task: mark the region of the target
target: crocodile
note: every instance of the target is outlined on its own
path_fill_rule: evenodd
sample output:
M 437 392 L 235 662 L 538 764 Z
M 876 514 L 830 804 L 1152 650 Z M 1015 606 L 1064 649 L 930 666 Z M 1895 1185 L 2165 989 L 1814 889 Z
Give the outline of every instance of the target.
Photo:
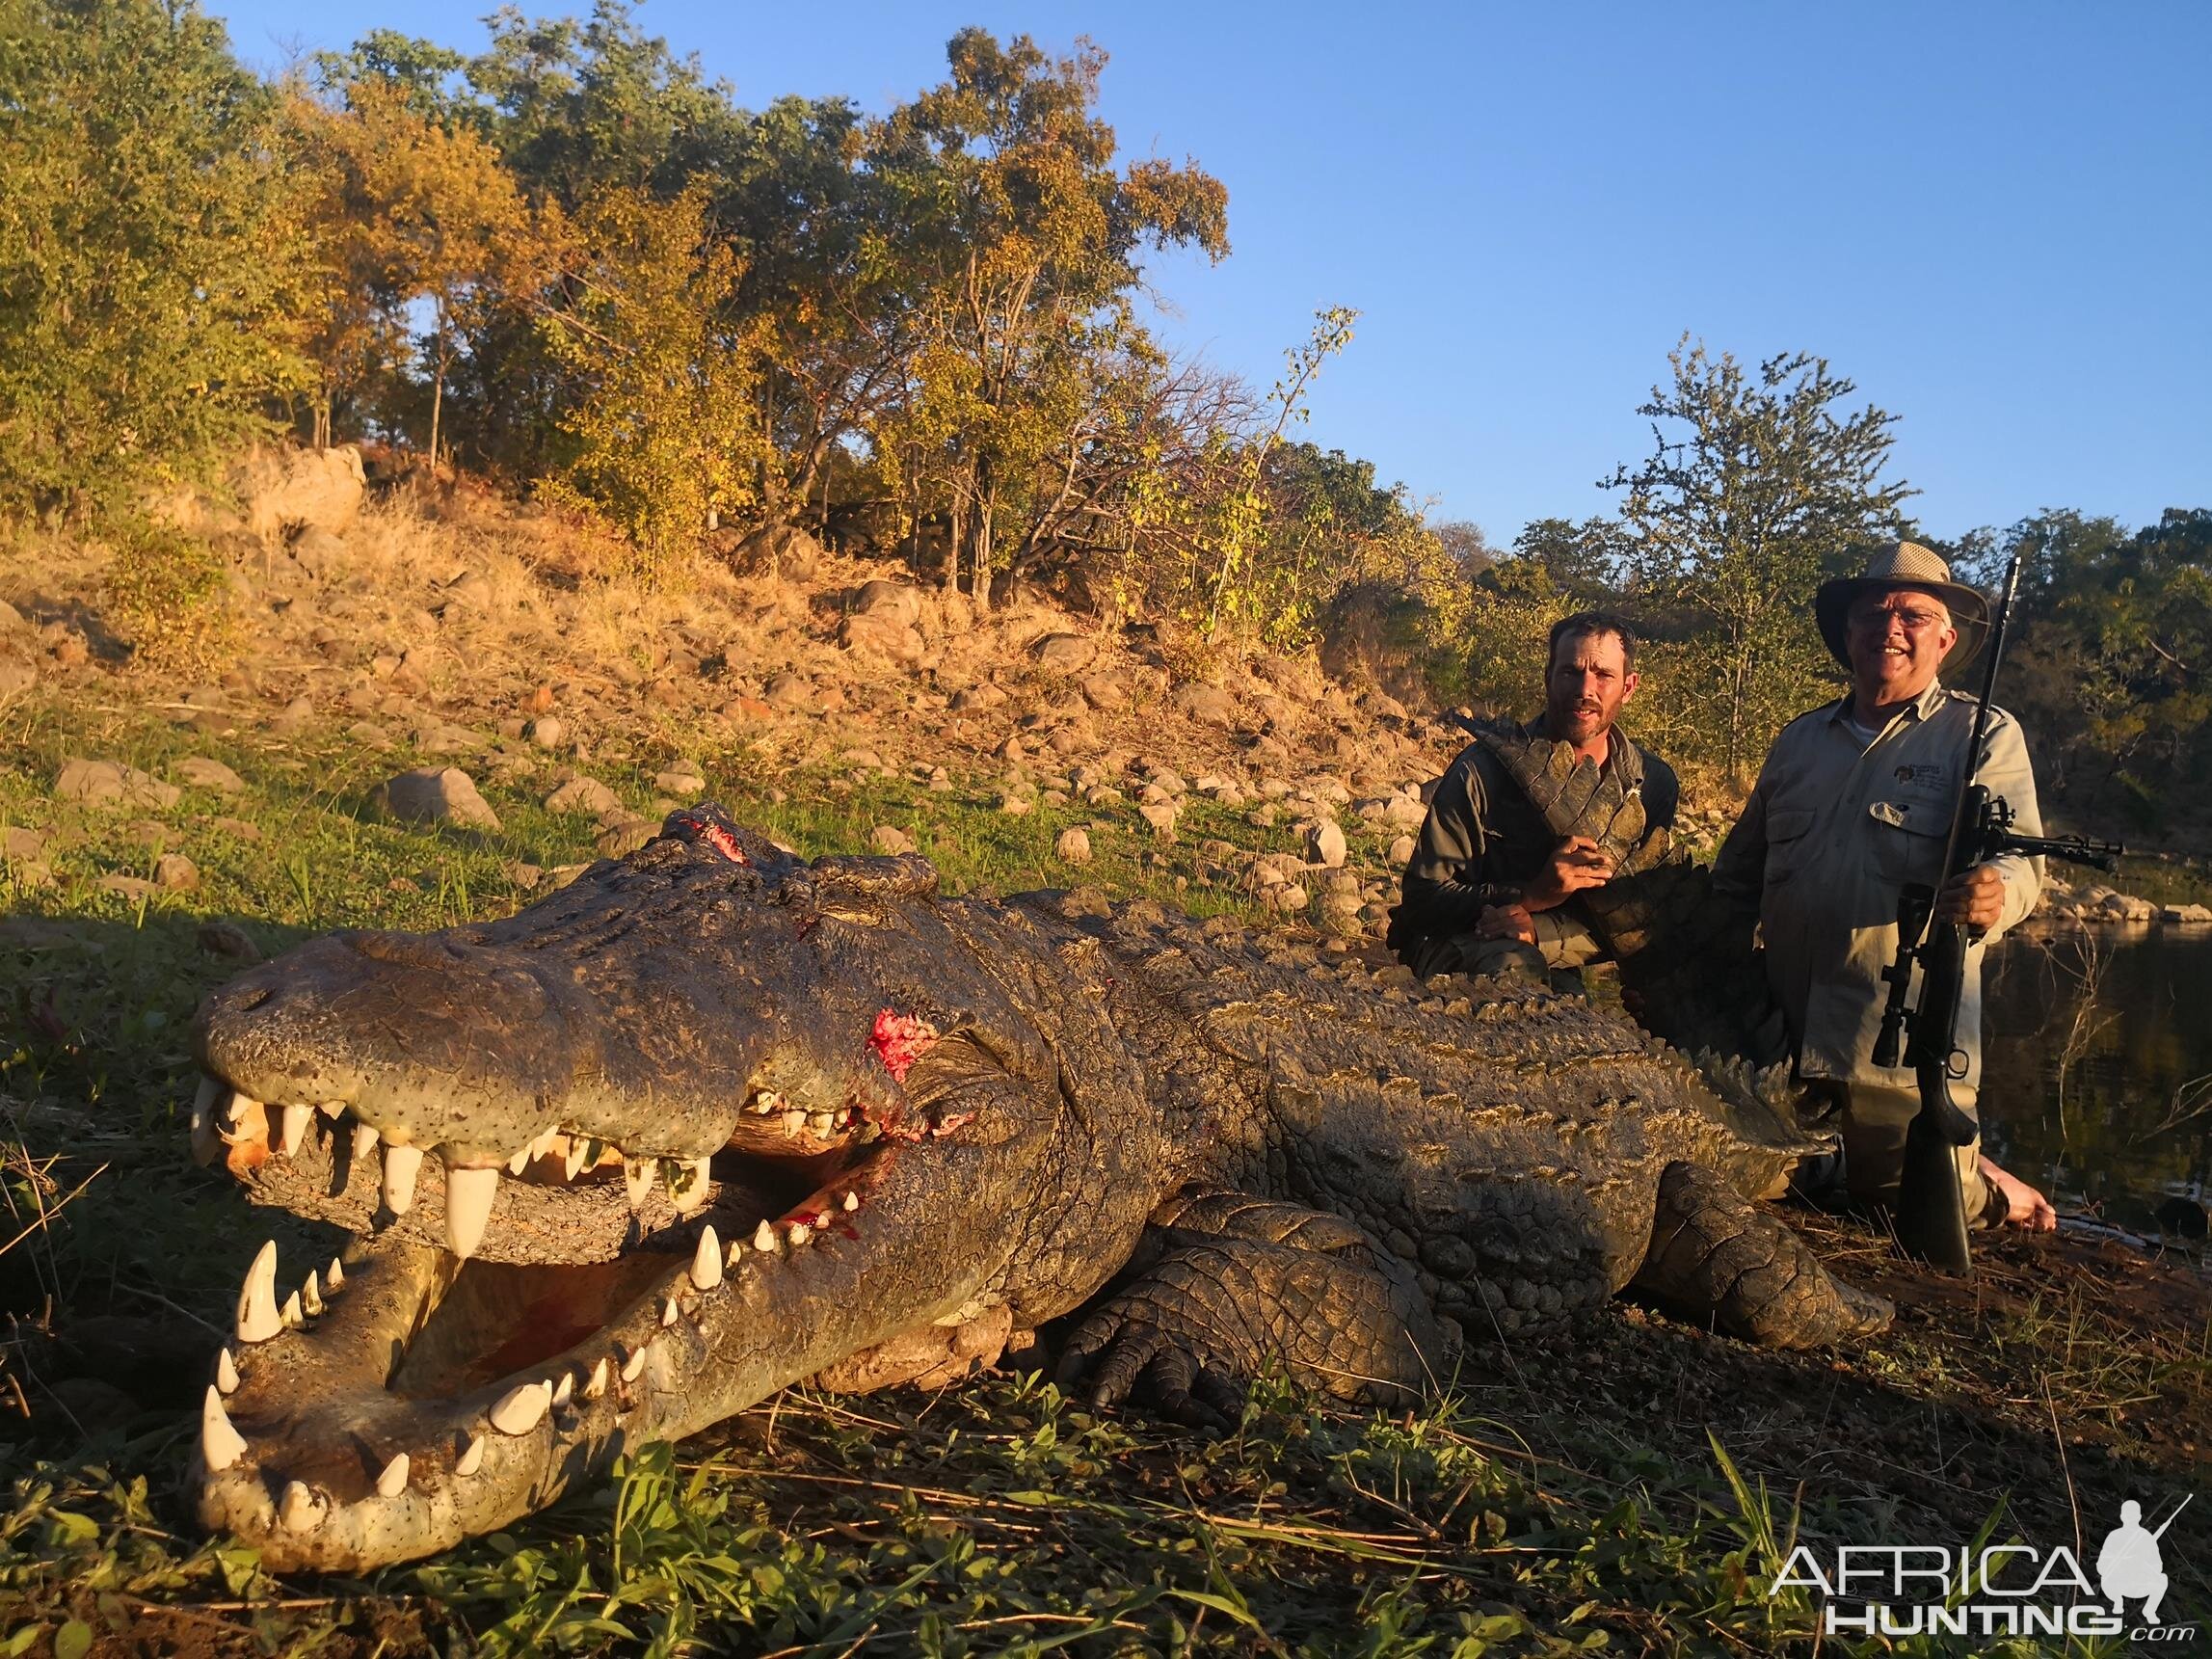
M 420 935 L 353 930 L 312 940 L 212 992 L 198 1014 L 194 1150 L 242 1180 L 250 1197 L 351 1235 L 329 1263 L 282 1285 L 273 1240 L 253 1259 L 205 1394 L 193 1480 L 201 1520 L 251 1542 L 273 1570 L 359 1570 L 440 1550 L 538 1510 L 642 1443 L 689 1435 L 808 1378 L 830 1390 L 943 1383 L 1049 1337 L 1065 1385 L 1199 1426 L 1223 1422 L 1254 1377 L 1276 1372 L 1344 1401 L 1393 1402 L 1440 1386 L 1510 1332 L 1634 1292 L 1746 1340 L 1798 1347 L 1850 1341 L 1884 1326 L 1889 1304 L 1840 1282 L 1753 1198 L 1813 1145 L 1753 1098 L 1727 1099 L 1626 1016 L 1533 984 L 1441 977 L 1426 982 L 1299 938 L 1080 889 L 1010 897 L 947 896 L 921 856 L 799 858 L 708 805 L 672 814 L 654 840 L 506 919 Z

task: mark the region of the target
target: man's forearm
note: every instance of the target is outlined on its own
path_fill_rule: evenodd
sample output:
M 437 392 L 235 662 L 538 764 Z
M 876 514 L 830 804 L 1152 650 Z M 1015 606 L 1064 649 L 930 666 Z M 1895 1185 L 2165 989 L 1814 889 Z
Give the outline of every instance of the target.
M 1484 908 L 1519 902 L 1521 889 L 1511 884 L 1465 882 L 1423 876 L 1408 870 L 1402 885 L 1403 922 L 1416 934 L 1438 936 L 1474 930 Z

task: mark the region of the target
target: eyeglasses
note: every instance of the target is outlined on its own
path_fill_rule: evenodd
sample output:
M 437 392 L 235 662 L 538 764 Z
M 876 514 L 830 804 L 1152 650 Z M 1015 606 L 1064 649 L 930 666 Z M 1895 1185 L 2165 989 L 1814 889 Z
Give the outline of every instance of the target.
M 1849 625 L 1853 629 L 1885 631 L 1893 621 L 1913 634 L 1949 626 L 1949 618 L 1944 612 L 1936 610 L 1875 607 L 1851 612 L 1848 617 Z

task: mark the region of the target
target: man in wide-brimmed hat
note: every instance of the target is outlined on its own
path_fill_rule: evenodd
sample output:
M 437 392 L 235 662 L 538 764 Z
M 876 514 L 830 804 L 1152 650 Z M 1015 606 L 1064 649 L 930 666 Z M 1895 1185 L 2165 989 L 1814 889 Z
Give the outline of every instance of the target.
M 1799 1172 L 1808 1191 L 1838 1180 L 1853 1200 L 1878 1206 L 1895 1200 L 1907 1127 L 1920 1103 L 1910 1072 L 1875 1066 L 1871 1057 L 1887 990 L 1880 976 L 1896 957 L 1900 890 L 1908 882 L 1935 886 L 1973 722 L 1975 697 L 1944 686 L 1941 671 L 1958 672 L 1979 650 L 1988 629 L 1987 602 L 1929 549 L 1906 540 L 1876 550 L 1861 575 L 1824 583 L 1813 607 L 1823 639 L 1850 676 L 1850 693 L 1793 721 L 1774 741 L 1745 810 L 1715 861 L 1715 888 L 1757 904 L 1768 975 L 1790 1025 L 1799 1075 L 1833 1106 L 1842 1141 L 1842 1164 Z M 1941 887 L 1937 914 L 1971 929 L 1958 1035 L 1966 1062 L 1953 1098 L 1973 1111 L 1981 1068 L 1980 967 L 1986 943 L 2031 913 L 2040 891 L 2042 860 L 2008 855 L 1967 870 Z M 2055 1213 L 2044 1196 L 1979 1154 L 1979 1144 L 1960 1150 L 1961 1184 L 1970 1223 L 2055 1227 Z M 2012 806 L 2020 834 L 2041 833 L 2030 759 L 2017 722 L 1992 709 L 1975 777 Z

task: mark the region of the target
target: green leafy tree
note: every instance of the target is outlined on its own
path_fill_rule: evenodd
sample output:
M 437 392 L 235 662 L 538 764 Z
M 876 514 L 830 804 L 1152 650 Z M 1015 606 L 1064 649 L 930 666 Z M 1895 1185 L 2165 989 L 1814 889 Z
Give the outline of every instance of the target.
M 616 190 L 585 204 L 576 218 L 580 257 L 568 281 L 574 302 L 546 323 L 552 351 L 588 389 L 562 423 L 573 453 L 546 493 L 605 517 L 624 531 L 645 575 L 666 575 L 677 557 L 696 546 L 711 512 L 743 514 L 756 504 L 754 487 L 765 442 L 755 397 L 759 351 L 754 333 L 733 308 L 742 271 L 729 247 L 706 232 L 703 188 L 665 202 L 637 190 Z
M 118 498 L 144 481 L 195 473 L 242 439 L 271 429 L 270 410 L 307 380 L 294 319 L 306 259 L 272 93 L 233 61 L 222 26 L 188 4 L 149 0 L 0 0 L 0 501 L 16 506 Z
M 1896 417 L 1871 405 L 1854 412 L 1843 408 L 1856 388 L 1821 359 L 1800 352 L 1774 356 L 1748 371 L 1728 353 L 1714 357 L 1686 335 L 1669 357 L 1672 375 L 1638 412 L 1651 419 L 1655 452 L 1637 468 L 1623 466 L 1600 486 L 1620 491 L 1625 563 L 1650 605 L 1678 608 L 1695 621 L 1715 728 L 1715 756 L 1734 774 L 1758 758 L 1773 730 L 1816 697 L 1829 667 L 1810 616 L 1813 589 L 1855 546 L 1899 533 L 1899 504 L 1916 492 L 1883 476 Z
M 1143 249 L 1195 245 L 1216 258 L 1226 255 L 1226 190 L 1199 168 L 1148 160 L 1117 171 L 1113 131 L 1093 114 L 1105 54 L 1084 41 L 1075 57 L 1053 61 L 1025 36 L 1004 46 L 984 30 L 965 29 L 947 45 L 950 78 L 877 123 L 868 134 L 866 165 L 883 181 L 919 308 L 918 348 L 904 405 L 884 426 L 879 443 L 943 493 L 954 525 L 952 575 L 984 604 L 1010 518 L 1048 479 L 1098 364 L 1131 349 L 1139 332 L 1132 311 Z

